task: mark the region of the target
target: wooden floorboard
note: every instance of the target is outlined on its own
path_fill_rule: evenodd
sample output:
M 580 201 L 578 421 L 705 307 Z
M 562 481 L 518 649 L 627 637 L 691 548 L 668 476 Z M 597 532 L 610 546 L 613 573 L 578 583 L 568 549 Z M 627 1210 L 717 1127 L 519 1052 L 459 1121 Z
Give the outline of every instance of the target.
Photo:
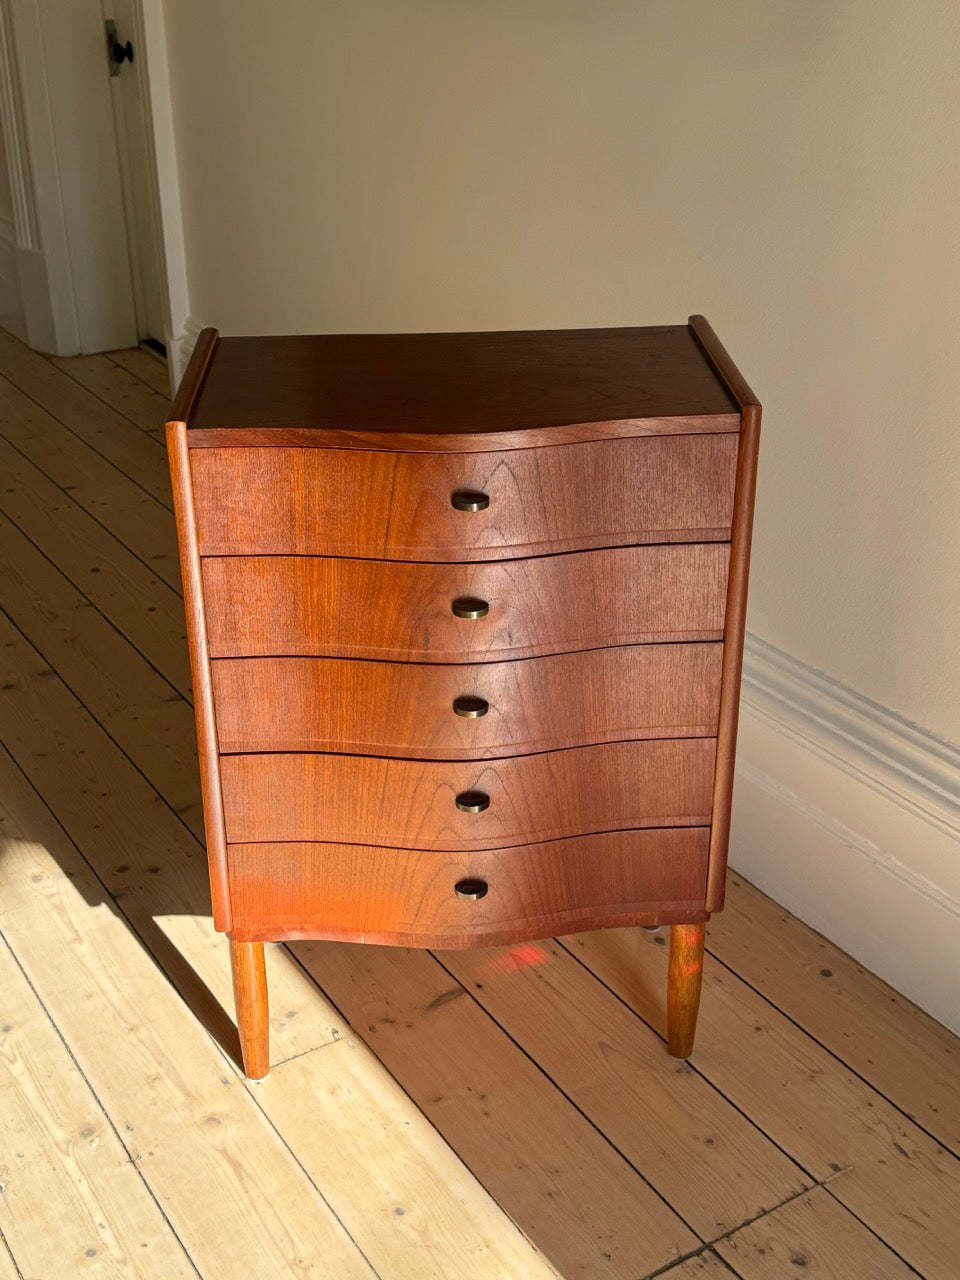
M 170 397 L 169 377 L 166 364 L 153 355 L 138 348 L 107 352 L 107 357 L 121 368 L 134 375 L 162 396 Z
M 184 1280 L 197 1274 L 168 1220 L 148 1189 L 32 987 L 18 965 L 3 934 L 6 913 L 0 920 L 0 987 L 3 993 L 0 1046 L 3 1074 L 0 1086 L 0 1129 L 3 1157 L 0 1227 L 21 1271 L 27 1276 L 138 1276 L 160 1280 Z
M 168 403 L 164 366 L 142 350 L 51 361 L 0 333 L 0 922 L 4 1015 L 0 1032 L 0 1085 L 6 1141 L 0 1160 L 0 1277 L 198 1276 L 535 1277 L 554 1273 L 583 1280 L 836 1278 L 956 1280 L 960 1241 L 960 1057 L 955 1037 L 736 875 L 725 912 L 711 920 L 701 1026 L 692 1065 L 675 1064 L 663 1051 L 665 940 L 618 930 L 477 953 L 431 953 L 320 943 L 268 949 L 274 1070 L 264 1084 L 246 1085 L 239 1076 L 226 947 L 210 924 L 186 649 L 160 424 Z
M 816 1041 L 727 968 L 716 962 L 705 964 L 697 1046 L 692 1066 L 818 1181 L 830 1183 L 831 1192 L 889 1246 L 932 1280 L 955 1280 L 960 1247 L 960 1161 L 828 1053 Z M 654 938 L 627 929 L 565 938 L 562 944 L 661 1035 L 665 1035 L 665 1015 L 656 993 L 665 972 L 666 951 L 661 934 Z
M 820 1280 L 848 1280 L 862 1276 L 866 1280 L 911 1280 L 916 1274 L 832 1196 L 828 1188 L 820 1187 L 795 1199 L 717 1242 L 716 1253 L 744 1280 L 777 1280 L 794 1275 L 816 1277 Z
M 501 1205 L 553 1261 L 564 1276 L 624 1280 L 647 1273 L 699 1247 L 701 1240 L 636 1167 L 559 1091 L 539 1067 L 427 952 L 373 946 L 303 943 L 293 948 L 326 994 Z
M 750 984 L 940 1142 L 960 1156 L 960 1047 L 956 1036 L 846 954 L 734 873 L 729 876 L 725 910 L 711 920 L 709 951 Z
M 112 410 L 121 415 L 161 444 L 165 435 L 163 428 L 171 399 L 169 390 L 159 391 L 105 355 L 64 359 L 54 358 L 51 362 L 61 373 L 77 382 Z

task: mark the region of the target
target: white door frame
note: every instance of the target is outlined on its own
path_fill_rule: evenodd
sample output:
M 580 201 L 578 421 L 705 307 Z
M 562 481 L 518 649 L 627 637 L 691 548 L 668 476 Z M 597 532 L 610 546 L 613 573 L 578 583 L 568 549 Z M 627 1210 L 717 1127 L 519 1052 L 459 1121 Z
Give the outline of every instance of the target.
M 70 260 L 70 203 L 64 201 L 58 160 L 56 127 L 50 106 L 40 0 L 0 0 L 0 111 L 13 191 L 15 247 L 26 342 L 39 349 L 69 356 L 83 350 L 77 300 L 77 274 Z M 163 251 L 165 337 L 172 381 L 178 380 L 195 336 L 189 318 L 185 253 L 162 0 L 134 0 L 135 47 L 138 54 L 132 68 L 140 78 L 143 101 L 148 105 L 149 145 L 155 158 L 151 192 Z
M 135 47 L 143 51 L 136 63 L 140 77 L 143 100 L 148 103 L 148 145 L 155 159 L 151 170 L 152 194 L 163 253 L 161 277 L 165 284 L 164 310 L 165 340 L 172 388 L 178 383 L 200 330 L 190 319 L 186 261 L 168 60 L 162 0 L 134 0 Z

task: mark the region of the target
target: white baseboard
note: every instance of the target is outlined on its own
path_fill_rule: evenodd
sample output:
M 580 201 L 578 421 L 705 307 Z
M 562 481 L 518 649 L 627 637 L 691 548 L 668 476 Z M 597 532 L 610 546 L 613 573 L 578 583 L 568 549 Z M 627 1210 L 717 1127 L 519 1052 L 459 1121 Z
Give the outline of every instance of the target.
M 960 1032 L 960 804 L 960 750 L 755 637 L 748 637 L 745 654 L 741 721 L 730 860 L 745 876 L 955 1031 Z

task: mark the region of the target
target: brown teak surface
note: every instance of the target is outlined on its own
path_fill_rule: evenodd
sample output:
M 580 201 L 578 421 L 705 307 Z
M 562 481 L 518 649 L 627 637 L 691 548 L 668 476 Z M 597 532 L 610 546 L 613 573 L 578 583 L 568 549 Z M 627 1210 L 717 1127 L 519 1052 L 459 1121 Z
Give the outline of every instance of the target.
M 722 639 L 728 555 L 727 543 L 619 548 L 499 562 L 430 565 L 327 557 L 212 557 L 201 560 L 211 657 L 297 655 L 360 657 L 416 662 L 465 662 L 526 657 L 612 645 Z M 461 619 L 452 613 L 453 600 L 473 597 L 489 605 L 487 615 L 477 619 Z
M 491 560 L 625 544 L 729 540 L 732 516 L 738 437 L 729 433 L 627 439 L 472 454 L 274 447 L 196 449 L 191 462 L 200 555 L 328 555 L 428 561 Z M 451 496 L 461 490 L 481 494 L 490 504 L 478 511 L 457 510 Z
M 320 753 L 286 754 L 238 754 L 221 757 L 221 773 L 227 840 L 232 843 L 322 840 L 423 849 L 484 849 L 634 827 L 708 825 L 716 746 L 712 738 L 689 738 L 614 743 L 484 761 L 442 762 Z M 458 810 L 455 797 L 474 790 L 489 796 L 489 807 L 479 813 Z
M 625 645 L 507 662 L 451 664 L 392 663 L 330 658 L 269 658 L 215 659 L 211 666 L 220 748 L 223 753 L 333 751 L 371 755 L 462 760 L 521 754 L 613 741 L 665 737 L 716 736 L 722 646 L 718 644 Z M 484 714 L 468 717 L 455 713 L 454 702 L 468 696 L 486 703 Z
M 466 853 L 423 851 L 333 843 L 228 844 L 233 936 L 353 938 L 359 933 L 364 942 L 451 948 L 500 943 L 593 927 L 611 916 L 611 902 L 618 903 L 616 924 L 651 923 L 701 916 L 706 873 L 707 833 L 705 828 L 619 832 Z M 460 898 L 452 889 L 463 880 L 481 880 L 485 893 L 477 900 Z M 367 888 L 358 903 L 357 883 Z

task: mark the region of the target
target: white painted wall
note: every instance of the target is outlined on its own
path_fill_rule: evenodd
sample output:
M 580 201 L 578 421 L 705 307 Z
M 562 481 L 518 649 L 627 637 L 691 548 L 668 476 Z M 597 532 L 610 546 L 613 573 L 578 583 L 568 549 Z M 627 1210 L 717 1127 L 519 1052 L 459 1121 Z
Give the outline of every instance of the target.
M 960 679 L 956 655 L 960 616 L 960 235 L 956 232 L 960 193 L 960 7 L 950 0 L 908 6 L 889 0 L 647 0 L 292 0 L 279 8 L 248 0 L 164 0 L 192 317 L 228 331 L 409 330 L 662 323 L 705 312 L 766 404 L 749 628 L 797 661 L 796 678 L 815 681 L 818 668 L 880 706 L 884 751 L 900 751 L 901 718 L 960 742 Z M 842 829 L 851 801 L 841 788 L 827 790 L 807 739 L 762 735 L 747 706 L 743 758 L 754 779 L 740 790 L 733 858 L 790 904 L 862 954 L 864 935 L 902 937 L 902 921 L 933 928 L 910 885 L 919 860 L 938 911 L 953 911 L 960 831 L 927 847 L 924 820 L 873 861 L 807 817 L 828 811 Z M 921 958 L 885 970 L 942 1017 L 960 1019 L 942 979 Z M 828 919 L 818 908 L 835 859 L 851 856 L 876 888 L 864 896 L 853 873 Z M 786 852 L 778 833 L 789 790 L 807 833 Z M 776 804 L 756 801 L 756 776 L 766 777 Z M 939 747 L 922 733 L 921 771 Z M 816 688 L 828 719 L 836 709 L 824 684 Z

